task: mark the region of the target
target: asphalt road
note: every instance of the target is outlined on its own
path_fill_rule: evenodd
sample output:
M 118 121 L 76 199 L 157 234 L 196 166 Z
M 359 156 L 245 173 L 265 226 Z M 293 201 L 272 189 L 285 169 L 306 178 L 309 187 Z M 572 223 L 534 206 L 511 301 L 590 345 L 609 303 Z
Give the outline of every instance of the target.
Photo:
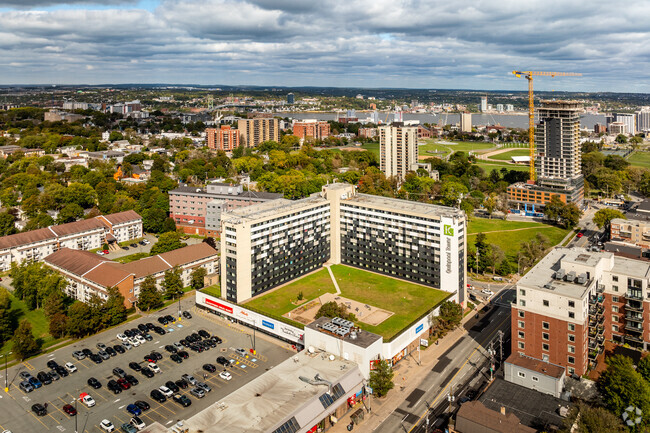
M 446 403 L 449 392 L 453 389 L 453 396 L 458 397 L 466 392 L 467 383 L 487 380 L 485 374 L 481 370 L 489 358 L 488 349 L 491 342 L 496 339 L 499 329 L 504 333 L 504 342 L 510 335 L 510 305 L 506 303 L 513 292 L 510 286 L 506 286 L 503 290 L 495 295 L 489 311 L 450 349 L 442 355 L 433 369 L 412 393 L 405 400 L 375 431 L 385 433 L 406 432 L 417 431 L 417 427 L 424 419 L 430 408 L 436 408 L 442 403 Z
M 244 359 L 234 353 L 234 348 L 250 349 L 253 340 L 249 334 L 227 326 L 214 316 L 198 314 L 192 307 L 194 299 L 185 301 L 185 307 L 190 308 L 193 318 L 170 325 L 166 328 L 168 333 L 161 336 L 152 332 L 153 340 L 109 359 L 97 365 L 88 359 L 79 361 L 73 358 L 72 352 L 86 347 L 97 353 L 95 345 L 99 342 L 112 346 L 118 343 L 116 335 L 127 329 L 135 328 L 140 323 L 155 322 L 159 315 L 144 317 L 88 338 L 49 354 L 31 360 L 8 370 L 9 393 L 0 392 L 0 431 L 7 430 L 14 432 L 75 432 L 75 419 L 64 413 L 61 409 L 64 404 L 71 403 L 82 392 L 88 392 L 96 401 L 96 406 L 89 408 L 78 402 L 78 432 L 100 433 L 99 423 L 104 419 L 110 419 L 118 430 L 121 424 L 130 420 L 131 416 L 126 412 L 125 407 L 137 400 L 147 401 L 152 407 L 140 416 L 147 425 L 155 421 L 165 425 L 187 418 L 221 399 L 243 385 L 291 356 L 293 352 L 261 338 L 256 338 L 257 355 L 248 354 Z M 162 385 L 169 380 L 177 380 L 185 373 L 191 374 L 200 381 L 207 374 L 206 382 L 213 390 L 200 400 L 189 394 L 189 388 L 180 391 L 191 399 L 192 405 L 184 409 L 170 399 L 161 404 L 153 401 L 149 396 L 150 391 Z M 190 356 L 181 364 L 173 363 L 163 347 L 199 330 L 203 329 L 222 338 L 223 343 L 212 349 L 199 353 L 188 350 Z M 53 359 L 61 365 L 69 361 L 79 368 L 77 372 L 26 394 L 18 388 L 20 371 L 29 371 L 34 377 L 39 371 L 46 370 L 46 362 Z M 137 378 L 140 383 L 116 396 L 105 388 L 109 379 L 117 379 L 111 374 L 114 367 L 120 367 Z M 162 372 L 149 379 L 128 367 L 129 362 L 134 361 L 144 365 L 143 356 L 154 350 L 164 355 L 158 364 Z M 233 377 L 229 382 L 218 377 L 219 369 L 211 375 L 202 369 L 204 363 L 216 364 L 215 359 L 221 355 L 235 360 L 236 364 L 229 369 Z M 46 416 L 38 417 L 30 409 L 34 403 L 48 404 Z M 102 388 L 95 390 L 86 384 L 90 376 L 97 378 L 102 384 Z M 165 309 L 162 314 L 174 314 L 177 310 L 177 303 Z

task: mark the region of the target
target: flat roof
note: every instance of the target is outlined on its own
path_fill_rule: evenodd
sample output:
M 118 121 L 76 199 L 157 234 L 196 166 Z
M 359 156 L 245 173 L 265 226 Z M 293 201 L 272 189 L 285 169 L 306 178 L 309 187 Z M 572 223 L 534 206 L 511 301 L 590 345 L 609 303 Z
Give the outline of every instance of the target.
M 445 206 L 421 203 L 413 201 L 359 193 L 341 202 L 341 204 L 346 204 L 353 203 L 361 205 L 374 205 L 391 208 L 397 212 L 401 211 L 434 216 L 440 216 L 464 218 L 464 212 L 458 209 Z
M 277 193 L 262 192 L 252 191 L 244 191 L 239 194 L 220 194 L 209 192 L 205 188 L 199 187 L 185 186 L 183 185 L 169 191 L 169 194 L 173 194 L 202 196 L 227 199 L 238 199 L 245 198 L 265 200 L 271 200 L 280 198 L 284 195 Z M 219 186 L 224 184 L 210 184 Z M 233 185 L 234 187 L 238 185 Z
M 306 207 L 319 204 L 328 204 L 329 201 L 317 195 L 313 195 L 309 197 L 297 200 L 280 199 L 272 200 L 240 208 L 234 209 L 222 214 L 222 220 L 227 220 L 233 218 L 246 219 L 250 221 L 263 220 L 277 215 L 282 212 L 294 209 L 298 210 L 302 207 Z
M 558 365 L 554 364 L 524 355 L 513 353 L 507 358 L 506 362 L 544 375 L 558 379 L 562 378 L 565 374 L 565 368 Z
M 650 278 L 650 266 L 647 262 L 630 258 L 615 255 L 614 260 L 614 266 L 612 270 L 614 272 L 623 274 L 629 276 L 641 278 Z
M 200 412 L 183 422 L 185 428 L 192 432 L 215 433 L 230 432 L 264 433 L 273 431 L 293 416 L 301 428 L 311 427 L 319 421 L 321 415 L 325 416 L 340 404 L 345 402 L 344 398 L 359 387 L 363 381 L 363 377 L 357 365 L 353 362 L 336 357 L 331 361 L 328 354 L 323 352 L 311 354 L 303 350 Z M 341 385 L 346 392 L 330 406 L 325 408 L 318 398 L 329 391 L 326 384 L 314 385 L 301 380 L 302 377 L 313 380 L 317 374 L 323 379 L 332 383 Z M 169 427 L 165 427 L 157 422 L 147 427 L 148 433 L 167 432 Z
M 353 344 L 362 348 L 366 348 L 382 338 L 381 336 L 359 328 L 356 329 L 356 338 L 352 339 L 349 333 L 343 337 L 324 331 L 322 326 L 332 321 L 332 319 L 325 317 L 321 317 L 307 325 L 304 326 L 309 328 L 341 340 Z

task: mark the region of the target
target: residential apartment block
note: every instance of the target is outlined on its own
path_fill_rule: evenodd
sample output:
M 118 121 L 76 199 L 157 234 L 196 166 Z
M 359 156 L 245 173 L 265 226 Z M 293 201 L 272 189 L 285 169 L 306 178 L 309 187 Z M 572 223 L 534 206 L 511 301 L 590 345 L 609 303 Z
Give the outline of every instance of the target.
M 518 353 L 565 367 L 568 374 L 582 375 L 603 351 L 604 340 L 609 340 L 647 350 L 650 339 L 650 320 L 647 313 L 650 309 L 650 266 L 648 262 L 622 257 L 609 252 L 589 252 L 585 249 L 557 247 L 545 257 L 517 283 L 517 300 L 512 306 L 512 353 Z
M 142 236 L 142 219 L 135 211 L 126 211 L 118 213 L 35 230 L 2 237 L 0 239 L 0 270 L 9 270 L 14 262 L 19 264 L 25 261 L 41 261 L 47 256 L 63 248 L 78 250 L 85 250 L 98 249 L 105 243 L 122 242 L 137 238 Z
M 169 207 L 170 217 L 175 221 L 177 229 L 181 229 L 188 234 L 196 234 L 210 236 L 214 236 L 221 231 L 221 212 L 233 209 L 280 198 L 282 194 L 248 191 L 244 191 L 243 186 L 221 183 L 211 183 L 205 188 L 193 187 L 185 185 L 169 191 Z
M 400 122 L 394 122 L 393 124 L 379 127 L 380 159 L 380 170 L 388 177 L 395 176 L 403 180 L 408 172 L 417 170 L 418 156 L 418 146 L 417 142 L 418 130 L 417 126 L 405 126 Z
M 206 138 L 208 147 L 213 150 L 224 150 L 222 151 L 230 152 L 240 146 L 240 137 L 238 129 L 233 129 L 228 125 L 222 125 L 219 129 L 213 128 L 206 128 Z
M 630 243 L 643 248 L 646 249 L 650 248 L 650 221 L 621 219 L 618 218 L 611 221 L 610 240 L 616 242 L 621 242 Z
M 225 212 L 222 216 L 221 266 L 222 297 L 232 302 L 241 302 L 316 269 L 327 263 L 344 264 L 403 279 L 457 294 L 452 299 L 462 303 L 465 301 L 465 269 L 466 257 L 464 213 L 456 209 L 357 193 L 354 186 L 345 184 L 332 184 L 323 187 L 322 191 L 302 200 L 292 201 L 282 199 Z
M 94 294 L 104 300 L 108 297 L 107 288 L 116 287 L 124 297 L 126 306 L 130 307 L 137 302 L 141 285 L 146 277 L 153 276 L 159 289 L 166 271 L 172 270 L 176 267 L 181 270 L 181 276 L 184 286 L 189 286 L 191 282 L 191 272 L 198 267 L 204 267 L 208 276 L 217 273 L 219 268 L 219 261 L 217 251 L 206 243 L 200 243 L 165 253 L 124 264 L 112 261 L 101 256 L 87 252 L 63 248 L 51 254 L 44 258 L 45 264 L 62 274 L 69 282 L 65 292 L 73 298 L 85 302 Z
M 292 126 L 293 135 L 302 139 L 310 138 L 317 139 L 327 139 L 330 135 L 330 125 L 327 121 L 307 120 L 295 121 Z
M 280 135 L 279 119 L 273 118 L 256 118 L 252 119 L 242 119 L 238 120 L 238 129 L 241 135 L 241 144 L 247 147 L 253 147 L 257 146 L 263 142 L 271 140 L 275 141 L 279 141 Z

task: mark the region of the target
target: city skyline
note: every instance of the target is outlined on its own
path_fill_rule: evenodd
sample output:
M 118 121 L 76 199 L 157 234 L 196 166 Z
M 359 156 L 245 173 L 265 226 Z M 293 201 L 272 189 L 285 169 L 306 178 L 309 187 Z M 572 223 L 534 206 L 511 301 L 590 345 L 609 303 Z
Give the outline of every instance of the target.
M 611 14 L 611 3 L 595 2 L 588 4 L 535 2 L 504 4 L 495 2 L 428 3 L 415 1 L 401 3 L 355 1 L 343 3 L 325 1 L 297 6 L 285 0 L 205 0 L 190 3 L 185 0 L 110 0 L 105 2 L 40 0 L 24 2 L 0 0 L 0 84 L 41 84 L 168 83 L 279 86 L 308 86 L 514 90 L 525 87 L 510 74 L 513 69 L 583 72 L 584 77 L 537 81 L 536 90 L 638 92 L 650 92 L 646 74 L 647 50 L 644 44 L 650 7 L 642 2 L 633 2 Z M 637 80 L 620 79 L 634 69 Z

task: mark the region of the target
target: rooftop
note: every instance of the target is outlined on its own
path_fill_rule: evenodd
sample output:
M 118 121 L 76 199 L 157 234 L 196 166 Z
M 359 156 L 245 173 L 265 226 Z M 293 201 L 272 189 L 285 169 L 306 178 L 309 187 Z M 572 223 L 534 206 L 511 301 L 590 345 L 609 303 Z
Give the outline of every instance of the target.
M 129 210 L 127 211 L 102 216 L 112 225 L 133 221 L 142 220 L 142 217 L 133 210 Z
M 243 193 L 237 195 L 227 194 L 217 194 L 209 192 L 204 188 L 183 185 L 169 191 L 170 194 L 193 195 L 202 195 L 217 198 L 232 199 L 233 197 L 254 198 L 265 200 L 271 200 L 281 198 L 283 194 L 251 191 L 243 191 Z
M 349 332 L 344 336 L 340 336 L 324 330 L 323 326 L 332 322 L 332 319 L 325 317 L 321 317 L 305 326 L 308 328 L 313 329 L 326 334 L 335 336 L 341 340 L 358 346 L 362 348 L 366 348 L 382 338 L 381 336 L 364 330 L 356 327 L 356 338 L 351 338 L 351 334 Z
M 558 379 L 565 375 L 565 368 L 558 365 L 527 356 L 513 353 L 508 358 L 505 362 L 548 376 Z
M 534 433 L 536 430 L 521 424 L 519 418 L 511 412 L 503 414 L 498 410 L 489 409 L 479 401 L 471 401 L 463 404 L 458 411 L 456 418 L 456 424 L 457 428 L 463 428 L 464 420 L 468 420 L 471 423 L 477 424 L 486 428 L 486 431 L 504 433 Z
M 325 409 L 318 398 L 328 391 L 327 385 L 315 385 L 304 382 L 300 377 L 312 379 L 317 375 L 335 385 L 339 383 L 345 392 L 333 404 L 341 403 L 351 391 L 357 391 L 363 380 L 362 374 L 355 363 L 338 358 L 330 359 L 328 354 L 322 353 L 311 354 L 304 350 L 236 390 L 221 401 L 217 402 L 185 421 L 184 426 L 193 432 L 198 431 L 206 433 L 237 432 L 257 433 L 272 432 L 293 415 L 301 428 L 314 425 L 333 408 Z M 150 432 L 167 432 L 166 428 L 159 424 L 152 424 L 148 428 Z
M 367 194 L 358 194 L 340 202 L 343 204 L 352 203 L 372 205 L 387 207 L 401 212 L 423 214 L 433 216 L 440 216 L 464 218 L 464 212 L 455 208 L 437 205 L 422 203 L 411 201 Z
M 279 199 L 264 202 L 245 207 L 234 209 L 222 215 L 223 220 L 229 219 L 230 217 L 243 219 L 247 219 L 252 222 L 256 220 L 265 219 L 293 209 L 298 210 L 299 208 L 319 204 L 325 204 L 329 203 L 327 200 L 315 194 L 309 197 L 297 200 Z

